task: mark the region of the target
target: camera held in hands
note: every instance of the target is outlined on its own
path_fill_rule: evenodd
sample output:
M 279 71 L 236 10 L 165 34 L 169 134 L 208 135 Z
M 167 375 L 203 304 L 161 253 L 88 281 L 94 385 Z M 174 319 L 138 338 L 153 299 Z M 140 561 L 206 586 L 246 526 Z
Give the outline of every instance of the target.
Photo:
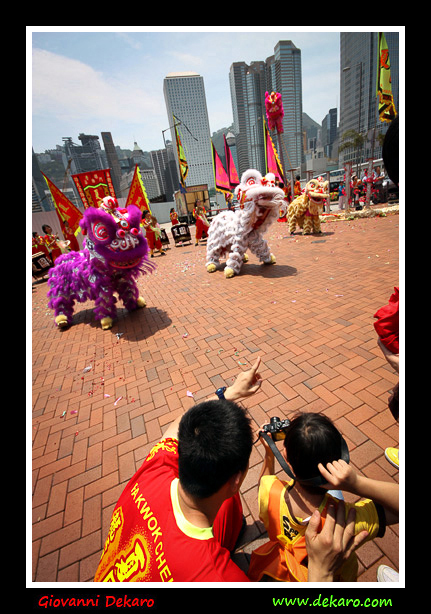
M 279 441 L 285 439 L 285 434 L 284 430 L 290 425 L 290 420 L 286 419 L 285 420 L 281 420 L 277 417 L 270 418 L 270 423 L 263 426 L 262 431 L 269 434 L 272 437 L 273 441 Z

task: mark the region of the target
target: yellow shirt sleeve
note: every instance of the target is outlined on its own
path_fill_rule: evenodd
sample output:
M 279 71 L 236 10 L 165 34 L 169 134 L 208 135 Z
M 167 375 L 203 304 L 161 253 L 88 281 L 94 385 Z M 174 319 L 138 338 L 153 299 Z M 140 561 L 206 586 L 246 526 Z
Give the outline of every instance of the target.
M 364 499 L 352 504 L 346 504 L 346 515 L 351 507 L 356 507 L 355 535 L 364 530 L 369 532 L 368 540 L 374 539 L 378 535 L 380 525 L 379 518 L 376 507 L 373 501 L 369 499 Z

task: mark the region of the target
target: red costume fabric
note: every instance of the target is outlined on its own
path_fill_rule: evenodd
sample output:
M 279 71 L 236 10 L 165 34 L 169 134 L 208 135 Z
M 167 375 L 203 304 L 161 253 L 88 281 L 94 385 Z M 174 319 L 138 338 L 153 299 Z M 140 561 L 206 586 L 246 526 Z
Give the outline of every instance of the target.
M 67 229 L 67 228 L 63 227 L 63 234 L 65 238 L 65 240 L 69 240 L 70 244 L 69 243 L 69 248 L 73 251 L 80 251 L 80 247 L 77 239 L 73 231 Z
M 242 525 L 242 509 L 239 495 L 226 500 L 220 508 L 212 528 L 200 528 L 193 525 L 182 514 L 178 496 L 178 440 L 167 438 L 156 444 L 124 490 L 114 510 L 108 535 L 94 581 L 123 582 L 194 582 L 243 582 L 249 580 L 231 559 L 229 550 L 233 548 Z
M 62 253 L 60 248 L 57 243 L 56 238 L 56 236 L 51 234 L 51 235 L 46 234 L 43 238 L 44 241 L 50 254 L 52 261 L 55 262 L 56 258 L 63 254 Z
M 208 237 L 208 232 L 209 224 L 206 218 L 205 211 L 200 208 L 195 208 L 193 212 L 196 222 L 196 241 L 199 241 L 203 236 Z
M 170 217 L 172 225 L 178 225 L 179 223 L 178 216 L 177 212 L 173 211 L 175 212 L 170 213 Z
M 374 324 L 375 329 L 382 343 L 388 350 L 394 354 L 399 354 L 399 287 L 394 287 L 394 292 L 389 299 L 388 304 L 380 308 L 374 315 L 377 320 Z
M 45 255 L 49 257 L 49 252 L 47 247 L 42 237 L 38 236 L 36 237 L 32 237 L 32 255 L 39 252 L 43 252 Z
M 156 235 L 151 225 L 151 222 L 144 221 L 143 226 L 145 230 L 145 234 L 150 250 L 158 249 L 162 249 L 162 244 L 160 238 L 156 238 Z

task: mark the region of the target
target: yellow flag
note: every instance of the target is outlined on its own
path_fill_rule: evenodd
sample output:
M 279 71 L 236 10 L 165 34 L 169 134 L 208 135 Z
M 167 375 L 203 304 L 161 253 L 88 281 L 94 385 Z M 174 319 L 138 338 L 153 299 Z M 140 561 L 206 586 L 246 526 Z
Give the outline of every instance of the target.
M 391 122 L 397 115 L 393 99 L 391 83 L 390 62 L 388 46 L 383 32 L 378 32 L 378 55 L 377 78 L 377 93 L 379 109 L 379 117 L 381 121 Z
M 188 173 L 188 164 L 185 155 L 184 149 L 182 145 L 179 133 L 176 125 L 175 124 L 176 139 L 178 158 L 179 162 L 180 178 L 181 185 L 185 188 L 185 180 Z M 175 122 L 175 116 L 174 119 Z

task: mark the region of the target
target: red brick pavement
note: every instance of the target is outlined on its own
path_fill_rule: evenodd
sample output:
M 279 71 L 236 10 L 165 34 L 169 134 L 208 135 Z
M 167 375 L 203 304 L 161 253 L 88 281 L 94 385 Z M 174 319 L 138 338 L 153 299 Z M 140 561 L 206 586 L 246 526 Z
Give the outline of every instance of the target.
M 205 269 L 205 245 L 172 246 L 165 258 L 156 256 L 157 272 L 139 281 L 148 307 L 130 314 L 120 307 L 118 319 L 110 331 L 103 331 L 93 318 L 93 303 L 77 304 L 73 327 L 60 333 L 47 306 L 46 281 L 32 282 L 33 362 L 32 450 L 33 454 L 33 582 L 87 582 L 93 579 L 114 506 L 122 490 L 168 424 L 192 405 L 188 390 L 198 401 L 248 367 L 258 355 L 262 356 L 262 389 L 244 404 L 258 426 L 271 416 L 291 416 L 298 410 L 323 412 L 333 419 L 348 441 L 353 465 L 369 477 L 398 481 L 398 472 L 383 458 L 386 446 L 398 446 L 400 432 L 387 407 L 388 393 L 398 379 L 377 348 L 373 313 L 387 301 L 398 281 L 399 216 L 384 217 L 324 224 L 322 236 L 289 235 L 285 225 L 276 223 L 267 235 L 278 264 L 261 266 L 252 255 L 239 276 L 226 280 L 221 270 L 209 275 Z M 377 565 L 386 563 L 398 569 L 398 525 L 387 528 L 385 536 L 359 549 L 360 581 L 375 581 Z M 257 510 L 257 480 L 262 456 L 261 447 L 255 446 L 242 491 L 248 541 L 263 536 Z

